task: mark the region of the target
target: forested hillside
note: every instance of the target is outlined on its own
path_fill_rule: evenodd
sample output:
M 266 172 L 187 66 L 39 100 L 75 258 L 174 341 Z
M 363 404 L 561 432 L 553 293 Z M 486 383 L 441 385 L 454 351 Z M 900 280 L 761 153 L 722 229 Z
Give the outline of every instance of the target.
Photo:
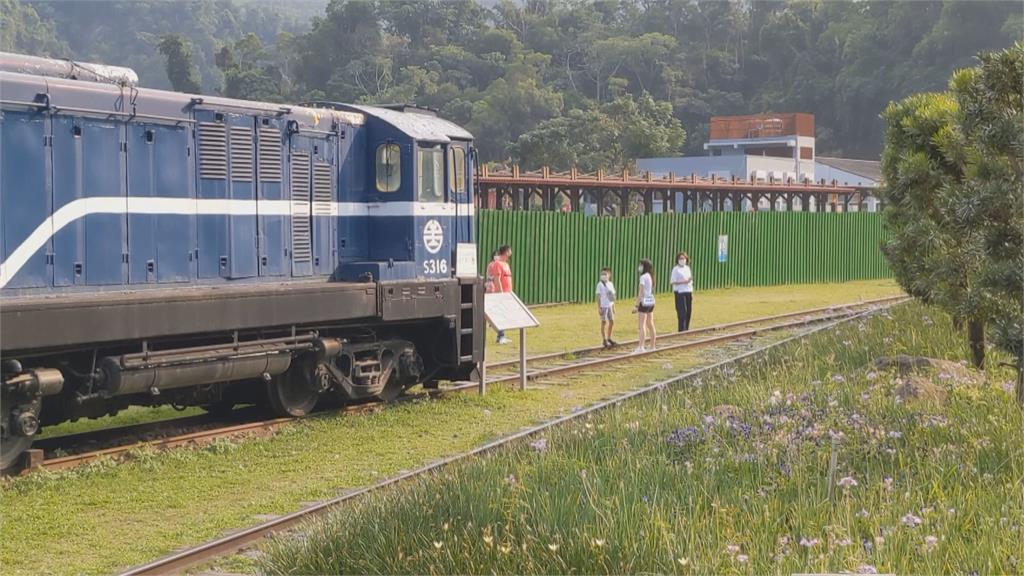
M 515 160 L 530 168 L 540 165 L 619 168 L 640 156 L 701 151 L 710 115 L 772 111 L 805 111 L 816 115 L 819 154 L 876 158 L 881 148 L 881 112 L 888 102 L 918 91 L 943 89 L 953 69 L 972 64 L 977 51 L 1007 47 L 1024 32 L 1020 6 L 1015 2 L 862 2 L 778 1 L 696 2 L 688 0 L 552 1 L 395 0 L 268 3 L 251 1 L 27 2 L 1 0 L 3 50 L 72 57 L 129 66 L 138 70 L 144 86 L 190 86 L 188 59 L 192 60 L 203 90 L 241 97 L 286 101 L 325 99 L 353 102 L 413 102 L 439 109 L 443 115 L 468 127 L 476 135 L 483 160 Z M 170 57 L 177 78 L 168 78 L 160 43 Z
M 203 89 L 212 92 L 220 90 L 224 77 L 215 64 L 216 54 L 225 43 L 236 41 L 249 33 L 255 34 L 261 42 L 272 46 L 279 40 L 308 32 L 314 15 L 323 13 L 328 0 L 299 0 L 285 4 L 256 0 L 132 0 L 36 1 L 0 0 L 0 21 L 2 25 L 0 49 L 37 55 L 63 57 L 131 67 L 138 73 L 144 87 L 172 88 L 165 71 L 165 61 L 158 49 L 161 35 L 180 34 L 189 41 L 193 58 L 201 75 Z

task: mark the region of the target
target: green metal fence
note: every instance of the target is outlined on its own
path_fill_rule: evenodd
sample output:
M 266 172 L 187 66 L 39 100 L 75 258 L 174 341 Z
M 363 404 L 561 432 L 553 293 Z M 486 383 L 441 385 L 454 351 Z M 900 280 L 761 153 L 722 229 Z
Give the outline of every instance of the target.
M 654 264 L 657 290 L 669 290 L 669 275 L 678 251 L 689 252 L 697 290 L 723 287 L 842 281 L 890 277 L 890 272 L 879 247 L 886 235 L 880 213 L 718 212 L 692 214 L 651 214 L 624 218 L 590 217 L 577 213 L 514 211 L 480 211 L 478 218 L 479 261 L 482 274 L 494 250 L 503 243 L 513 246 L 512 268 L 515 292 L 528 304 L 592 300 L 601 267 L 611 266 L 622 299 L 635 296 L 636 267 L 640 258 L 649 258 Z M 721 235 L 727 236 L 727 261 L 718 262 L 718 242 Z

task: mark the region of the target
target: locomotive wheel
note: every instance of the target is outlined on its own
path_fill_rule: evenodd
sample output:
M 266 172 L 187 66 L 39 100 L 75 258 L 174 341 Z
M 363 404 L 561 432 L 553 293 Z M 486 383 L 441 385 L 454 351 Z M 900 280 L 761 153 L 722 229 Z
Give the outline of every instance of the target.
M 266 388 L 269 406 L 276 415 L 284 417 L 303 417 L 313 410 L 319 398 L 319 392 L 311 387 L 307 382 L 305 371 L 290 369 L 284 373 L 273 377 L 266 384 Z

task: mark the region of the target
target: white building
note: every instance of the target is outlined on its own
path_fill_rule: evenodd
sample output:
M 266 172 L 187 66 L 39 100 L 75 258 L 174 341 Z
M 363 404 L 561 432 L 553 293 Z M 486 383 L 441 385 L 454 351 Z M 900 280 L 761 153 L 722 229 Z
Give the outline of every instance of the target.
M 637 170 L 642 173 L 648 171 L 657 176 L 663 176 L 670 173 L 680 176 L 696 175 L 702 177 L 714 176 L 731 179 L 787 182 L 801 182 L 808 181 L 869 189 L 878 187 L 881 182 L 880 162 L 816 156 L 813 115 L 798 113 L 740 116 L 712 117 L 709 142 L 704 145 L 707 155 L 701 156 L 646 158 L 637 160 Z M 873 195 L 868 197 L 866 204 L 869 211 L 876 211 L 878 203 Z M 769 209 L 765 199 L 759 209 Z M 744 205 L 743 210 L 752 208 Z

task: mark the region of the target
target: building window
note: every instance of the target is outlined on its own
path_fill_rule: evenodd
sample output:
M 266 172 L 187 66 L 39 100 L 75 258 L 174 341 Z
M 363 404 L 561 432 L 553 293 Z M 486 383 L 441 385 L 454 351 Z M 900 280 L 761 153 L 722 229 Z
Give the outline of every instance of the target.
M 376 157 L 376 184 L 378 191 L 386 193 L 395 192 L 400 187 L 401 181 L 401 171 L 400 148 L 397 144 L 389 143 L 378 145 Z
M 465 151 L 463 148 L 455 147 L 450 148 L 449 171 L 449 185 L 454 192 L 465 192 L 465 169 L 466 171 Z
M 419 148 L 419 175 L 418 198 L 420 202 L 439 202 L 443 200 L 444 157 L 441 145 L 428 148 Z

